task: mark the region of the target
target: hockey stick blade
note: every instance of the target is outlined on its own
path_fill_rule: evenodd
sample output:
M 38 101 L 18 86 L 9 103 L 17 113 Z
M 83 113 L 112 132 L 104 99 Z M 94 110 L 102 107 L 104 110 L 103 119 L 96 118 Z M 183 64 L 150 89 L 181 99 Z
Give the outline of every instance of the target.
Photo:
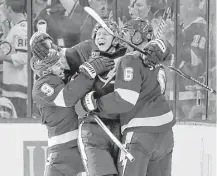
M 114 35 L 113 31 L 109 28 L 99 15 L 91 8 L 87 6 L 83 8 L 85 9 L 84 10 L 96 20 L 108 33 L 114 36 Z

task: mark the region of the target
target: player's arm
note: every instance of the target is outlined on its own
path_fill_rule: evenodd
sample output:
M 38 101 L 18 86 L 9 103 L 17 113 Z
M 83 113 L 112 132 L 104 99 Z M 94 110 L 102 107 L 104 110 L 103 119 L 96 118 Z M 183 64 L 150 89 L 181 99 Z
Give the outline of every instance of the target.
M 91 55 L 92 50 L 94 46 L 93 42 L 91 40 L 87 40 L 82 42 L 70 48 L 65 48 L 61 49 L 60 54 L 66 58 L 68 62 L 69 65 L 76 65 L 78 67 L 83 63 L 87 61 Z
M 117 68 L 116 77 L 114 85 L 114 92 L 108 94 L 104 96 L 97 100 L 94 99 L 94 92 L 91 92 L 86 95 L 85 96 L 81 101 L 81 105 L 87 112 L 90 111 L 97 110 L 97 109 L 103 113 L 108 114 L 115 114 L 124 113 L 130 111 L 135 105 L 136 104 L 140 94 L 141 82 L 142 79 L 140 73 L 140 67 L 142 63 L 141 60 L 128 58 L 132 56 L 126 55 L 120 62 L 120 63 Z
M 37 104 L 49 105 L 50 106 L 71 107 L 75 105 L 79 99 L 83 97 L 87 92 L 91 90 L 94 80 L 88 79 L 85 75 L 81 73 L 74 79 L 73 79 L 65 85 L 60 79 L 57 80 L 55 76 L 49 77 L 48 77 L 41 83 L 36 85 L 33 92 L 33 97 Z

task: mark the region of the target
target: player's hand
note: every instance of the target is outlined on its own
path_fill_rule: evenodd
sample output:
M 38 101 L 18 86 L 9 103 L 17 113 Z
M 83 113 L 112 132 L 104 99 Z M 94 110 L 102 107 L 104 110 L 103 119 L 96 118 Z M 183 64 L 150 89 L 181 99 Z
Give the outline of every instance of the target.
M 92 92 L 87 93 L 81 100 L 82 105 L 87 112 L 89 112 L 93 111 L 97 109 L 97 105 L 96 100 L 94 97 L 95 91 L 90 91 Z
M 88 93 L 80 100 L 79 101 L 76 105 L 75 107 L 76 111 L 76 112 L 80 118 L 84 118 L 86 115 L 92 111 L 96 110 L 97 108 L 97 103 L 95 98 L 94 97 L 95 91 L 92 91 Z
M 52 39 L 47 33 L 37 32 L 33 34 L 30 40 L 30 44 L 32 53 L 36 56 L 42 60 L 46 57 L 48 56 L 49 50 L 50 49 L 52 48 L 51 44 L 53 43 L 52 40 Z
M 144 55 L 142 55 L 142 57 L 144 64 L 152 66 L 156 66 L 156 65 L 161 63 L 165 61 L 171 60 L 172 59 L 171 46 L 169 42 L 165 40 L 160 39 L 156 39 L 151 41 L 145 46 L 144 50 L 146 54 Z
M 84 63 L 79 67 L 79 71 L 83 73 L 91 79 L 94 79 L 96 76 L 108 71 L 112 69 L 113 69 L 115 64 L 113 59 L 110 59 L 106 57 L 100 57 L 102 56 L 96 58 L 92 58 L 88 61 Z

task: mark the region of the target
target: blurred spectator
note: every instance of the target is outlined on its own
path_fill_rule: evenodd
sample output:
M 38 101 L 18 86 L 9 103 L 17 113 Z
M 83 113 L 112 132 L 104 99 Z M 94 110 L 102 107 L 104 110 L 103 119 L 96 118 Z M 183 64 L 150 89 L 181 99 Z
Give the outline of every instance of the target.
M 139 17 L 140 18 L 144 20 L 146 19 L 147 20 L 151 21 L 153 18 L 153 14 L 158 10 L 163 8 L 173 0 L 168 0 L 170 1 L 164 0 L 130 0 L 130 5 L 128 6 L 129 10 L 130 17 L 134 19 Z
M 48 0 L 32 0 L 33 6 L 33 18 L 36 18 L 43 9 L 47 6 Z
M 13 26 L 9 31 L 7 35 L 5 40 L 11 44 L 12 50 L 7 56 L 1 50 L 0 55 L 0 60 L 3 61 L 3 79 L 1 83 L 2 92 L 2 96 L 6 97 L 12 102 L 15 109 L 18 117 L 26 117 L 27 93 L 27 25 L 25 12 L 26 12 L 26 0 L 5 0 L 4 8 L 5 16 L 4 21 L 0 21 L 4 24 L 7 20 L 12 22 Z
M 41 11 L 35 20 L 35 25 L 34 23 L 35 31 L 41 30 L 37 28 L 43 25 L 44 27 L 44 31 L 48 33 L 54 40 L 54 43 L 56 43 L 60 46 L 65 47 L 70 47 L 76 44 L 80 41 L 80 31 L 79 24 L 80 22 L 78 16 L 76 21 L 71 19 L 70 18 L 66 13 L 66 10 L 62 5 L 59 0 L 52 0 L 50 4 L 46 6 L 46 8 Z
M 183 47 L 181 57 L 177 60 L 179 68 L 185 73 L 193 77 L 202 82 L 204 82 L 205 77 L 206 65 L 206 41 L 207 35 L 206 26 L 207 24 L 204 18 L 205 14 L 204 13 L 204 6 L 205 1 L 197 0 L 181 0 L 180 5 L 180 21 L 184 24 L 183 37 Z M 204 96 L 205 91 L 201 89 L 201 87 L 196 85 L 192 81 L 179 77 L 179 104 L 178 102 L 179 108 L 177 108 L 183 112 L 179 113 L 184 113 L 184 117 L 188 118 L 192 118 L 199 117 L 200 119 L 205 115 Z
M 168 8 L 163 8 L 158 10 L 154 13 L 153 18 L 151 21 L 151 24 L 154 30 L 154 36 L 164 38 L 168 40 L 173 47 L 174 45 L 174 22 L 172 16 L 173 18 L 173 11 L 172 7 L 166 7 Z
M 34 25 L 35 31 L 43 29 L 52 37 L 59 46 L 70 47 L 82 41 L 90 39 L 92 30 L 96 22 L 93 18 L 84 11 L 83 7 L 79 4 L 79 0 L 51 0 L 51 4 L 47 4 L 47 5 L 38 15 L 35 20 Z M 90 7 L 92 7 L 102 18 L 107 17 L 112 7 L 112 0 L 80 0 L 80 1 L 86 1 L 85 4 L 89 3 Z

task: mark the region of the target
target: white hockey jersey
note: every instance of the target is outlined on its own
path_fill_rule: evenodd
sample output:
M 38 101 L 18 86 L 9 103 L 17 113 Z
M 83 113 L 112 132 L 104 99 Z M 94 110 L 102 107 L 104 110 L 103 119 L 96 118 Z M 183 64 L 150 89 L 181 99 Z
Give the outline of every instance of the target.
M 6 97 L 18 97 L 24 99 L 28 98 L 27 97 L 27 41 L 27 22 L 28 21 L 24 20 L 18 23 L 12 27 L 7 36 L 6 39 L 11 45 L 12 46 L 12 50 L 10 54 L 12 61 L 12 63 L 7 62 L 3 61 L 3 82 L 1 88 L 2 86 L 3 91 L 2 95 Z

